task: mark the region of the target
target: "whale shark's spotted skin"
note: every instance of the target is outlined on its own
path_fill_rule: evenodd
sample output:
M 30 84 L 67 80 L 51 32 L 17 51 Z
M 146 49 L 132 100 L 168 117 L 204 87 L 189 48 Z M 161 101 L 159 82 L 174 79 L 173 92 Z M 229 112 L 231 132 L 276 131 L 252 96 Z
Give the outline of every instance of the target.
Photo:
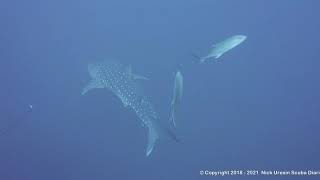
M 87 86 L 83 89 L 82 94 L 84 94 L 90 90 L 96 88 L 107 88 L 117 96 L 121 100 L 125 107 L 130 107 L 134 110 L 138 117 L 141 121 L 143 126 L 147 127 L 149 133 L 148 138 L 148 142 L 146 154 L 148 156 L 150 155 L 154 147 L 155 143 L 159 136 L 158 131 L 158 117 L 152 105 L 148 99 L 143 93 L 142 89 L 138 86 L 137 82 L 133 79 L 131 74 L 127 71 L 125 66 L 119 63 L 112 61 L 106 61 L 101 63 L 91 64 L 88 65 L 88 70 L 90 75 L 92 79 Z

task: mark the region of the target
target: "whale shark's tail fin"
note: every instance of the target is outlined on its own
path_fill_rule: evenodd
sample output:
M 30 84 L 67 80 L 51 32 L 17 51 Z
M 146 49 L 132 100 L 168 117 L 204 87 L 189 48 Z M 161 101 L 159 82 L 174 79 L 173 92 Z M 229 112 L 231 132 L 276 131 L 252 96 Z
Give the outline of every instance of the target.
M 159 135 L 157 131 L 157 127 L 156 129 L 153 125 L 149 125 L 151 126 L 148 126 L 148 142 L 146 152 L 146 156 L 148 157 L 150 155 L 154 148 L 156 142 L 159 137 Z
M 165 125 L 158 122 L 157 122 L 155 123 L 154 123 L 149 126 L 148 127 L 148 142 L 146 152 L 146 156 L 148 157 L 152 152 L 156 143 L 156 142 L 159 138 L 160 137 L 168 137 L 176 142 L 180 142 L 180 140 L 172 129 L 169 127 L 163 126 Z

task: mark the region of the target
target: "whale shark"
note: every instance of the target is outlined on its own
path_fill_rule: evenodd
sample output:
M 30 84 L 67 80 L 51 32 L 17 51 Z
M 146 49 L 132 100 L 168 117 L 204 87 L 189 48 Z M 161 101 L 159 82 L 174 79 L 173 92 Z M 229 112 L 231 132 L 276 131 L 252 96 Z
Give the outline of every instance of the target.
M 136 81 L 136 77 L 140 77 L 137 79 L 147 79 L 140 76 L 136 76 L 132 74 L 131 66 L 125 66 L 115 61 L 105 61 L 88 65 L 88 71 L 91 78 L 90 82 L 84 87 L 82 91 L 82 95 L 86 94 L 90 90 L 98 88 L 106 88 L 117 96 L 121 101 L 125 107 L 131 107 L 141 121 L 142 125 L 147 128 L 148 134 L 146 152 L 146 156 L 149 156 L 152 152 L 155 146 L 157 140 L 164 134 L 165 134 L 177 141 L 178 141 L 175 135 L 171 130 L 160 124 L 158 115 L 154 109 L 152 104 L 148 98 L 143 92 L 143 90 Z
M 243 35 L 234 35 L 222 41 L 211 46 L 211 48 L 208 54 L 208 55 L 205 56 L 200 58 L 200 63 L 202 63 L 211 58 L 215 58 L 216 59 L 220 57 L 225 53 L 229 51 L 237 46 L 247 39 L 247 36 Z
M 183 77 L 181 72 L 179 71 L 178 70 L 175 77 L 173 93 L 173 97 L 171 103 L 170 120 L 172 122 L 173 126 L 176 126 L 175 118 L 177 109 L 181 101 L 183 93 Z

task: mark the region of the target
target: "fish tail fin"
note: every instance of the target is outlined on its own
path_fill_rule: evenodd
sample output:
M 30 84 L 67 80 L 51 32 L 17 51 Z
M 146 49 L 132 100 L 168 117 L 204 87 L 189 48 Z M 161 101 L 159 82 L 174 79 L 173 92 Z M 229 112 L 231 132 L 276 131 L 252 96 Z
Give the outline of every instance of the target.
M 171 128 L 166 128 L 164 129 L 166 136 L 168 136 L 169 137 L 176 142 L 180 142 L 181 140 L 180 139 L 176 134 Z
M 152 123 L 152 124 L 148 126 L 148 141 L 146 151 L 146 155 L 148 158 L 153 151 L 156 143 L 156 142 L 159 138 L 159 136 L 164 136 L 168 137 L 176 142 L 180 142 L 180 140 L 172 129 L 168 127 L 166 127 L 160 124 L 156 123 Z
M 83 89 L 81 93 L 81 95 L 83 95 L 87 93 L 89 91 L 96 88 L 103 88 L 103 85 L 96 80 L 94 79 L 92 79 Z
M 175 116 L 175 107 L 174 103 L 171 103 L 171 107 L 170 112 L 169 119 L 173 126 L 176 127 Z
M 157 130 L 153 125 L 149 126 L 148 127 L 148 142 L 146 152 L 146 156 L 148 157 L 152 152 L 154 148 L 156 142 L 159 137 Z
M 202 57 L 198 55 L 195 53 L 191 53 L 191 55 L 197 60 L 193 62 L 198 63 L 203 63 L 207 58 L 206 57 Z

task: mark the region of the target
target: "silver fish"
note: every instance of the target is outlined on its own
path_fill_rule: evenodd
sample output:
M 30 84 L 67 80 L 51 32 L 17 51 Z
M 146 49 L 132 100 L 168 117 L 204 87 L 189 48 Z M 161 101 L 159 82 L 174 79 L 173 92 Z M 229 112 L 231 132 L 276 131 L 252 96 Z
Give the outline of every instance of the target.
M 235 35 L 223 40 L 223 41 L 213 45 L 212 46 L 209 53 L 205 56 L 201 58 L 200 59 L 200 63 L 202 63 L 211 58 L 215 58 L 216 59 L 220 57 L 225 53 L 242 43 L 242 42 L 246 40 L 247 37 L 244 35 Z
M 183 93 L 183 77 L 180 71 L 177 71 L 175 78 L 174 85 L 173 93 L 173 97 L 171 103 L 170 121 L 172 122 L 173 126 L 176 126 L 175 118 L 177 109 L 181 101 Z

